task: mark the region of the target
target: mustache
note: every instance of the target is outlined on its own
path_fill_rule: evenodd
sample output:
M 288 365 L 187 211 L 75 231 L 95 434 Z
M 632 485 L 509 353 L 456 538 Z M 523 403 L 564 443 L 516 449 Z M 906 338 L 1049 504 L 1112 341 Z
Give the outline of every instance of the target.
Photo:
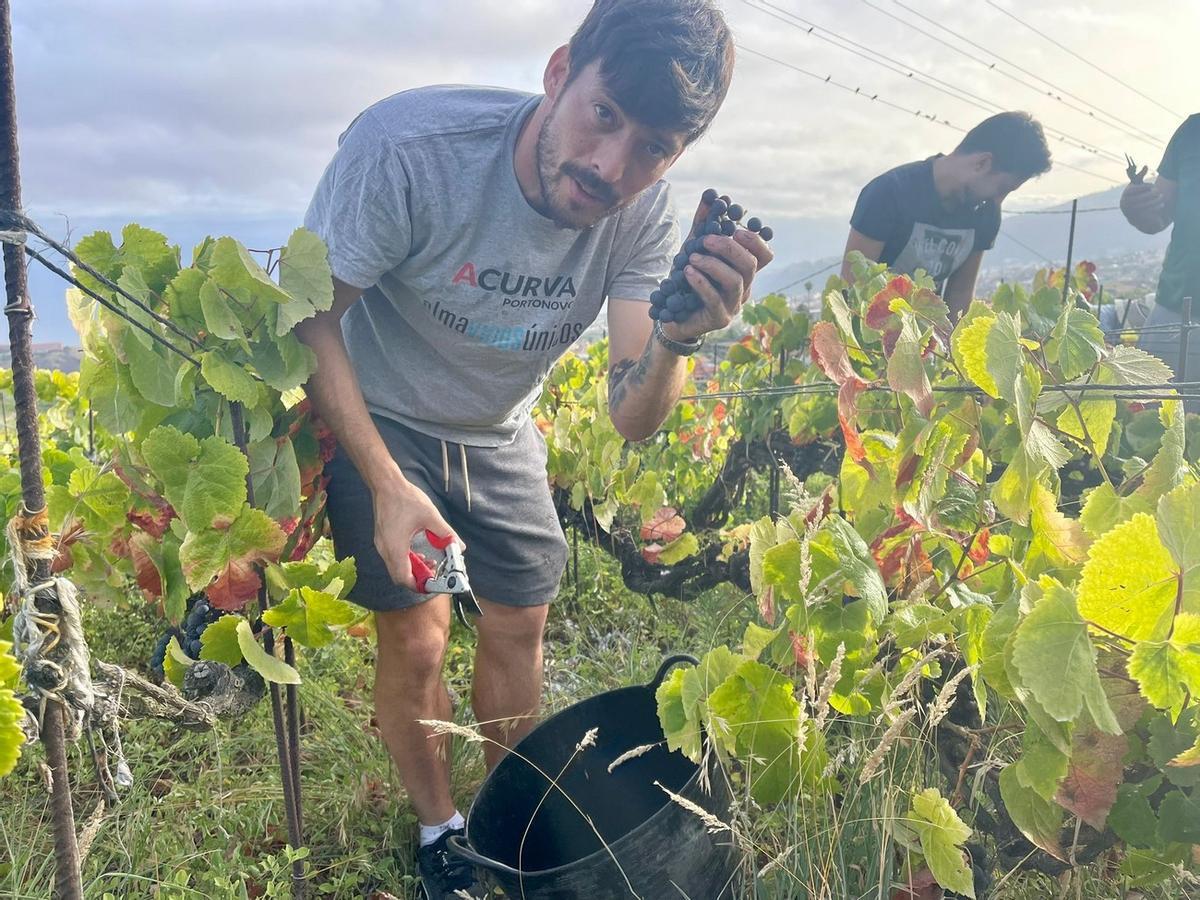
M 618 199 L 616 190 L 592 171 L 571 162 L 564 162 L 561 167 L 562 173 L 574 178 L 590 193 L 610 205 L 614 205 Z

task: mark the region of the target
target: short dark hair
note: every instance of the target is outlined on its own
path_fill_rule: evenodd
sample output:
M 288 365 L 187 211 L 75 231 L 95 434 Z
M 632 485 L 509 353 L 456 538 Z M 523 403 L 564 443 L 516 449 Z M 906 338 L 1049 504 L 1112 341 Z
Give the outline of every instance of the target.
M 1027 112 L 1007 111 L 987 118 L 969 131 L 956 149 L 957 153 L 991 152 L 993 159 L 993 169 L 1013 174 L 1026 179 L 1043 174 L 1051 169 L 1051 155 L 1041 124 Z
M 685 132 L 688 144 L 705 132 L 725 98 L 732 76 L 734 57 L 733 38 L 721 12 L 708 0 L 597 0 L 569 42 L 570 71 L 568 83 L 590 64 L 597 61 L 604 85 L 625 113 L 647 126 Z

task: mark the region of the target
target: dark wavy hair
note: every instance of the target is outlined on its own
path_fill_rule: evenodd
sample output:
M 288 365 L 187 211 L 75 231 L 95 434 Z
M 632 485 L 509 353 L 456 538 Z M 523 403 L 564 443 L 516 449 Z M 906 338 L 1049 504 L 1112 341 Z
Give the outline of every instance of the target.
M 1051 155 L 1042 126 L 1028 112 L 1010 111 L 993 115 L 977 125 L 968 132 L 954 152 L 963 153 L 990 152 L 993 157 L 993 169 L 1013 174 L 1026 179 L 1043 174 L 1051 169 Z
M 606 89 L 625 113 L 647 126 L 686 133 L 688 144 L 704 133 L 722 104 L 731 81 L 734 62 L 734 41 L 722 14 L 710 0 L 597 0 L 569 42 L 570 70 L 567 84 L 592 62 L 599 62 L 599 72 Z

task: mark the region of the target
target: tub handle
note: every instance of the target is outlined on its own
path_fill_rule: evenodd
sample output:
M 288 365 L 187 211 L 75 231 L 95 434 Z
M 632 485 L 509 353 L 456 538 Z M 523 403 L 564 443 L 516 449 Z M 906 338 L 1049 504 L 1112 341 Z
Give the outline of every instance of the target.
M 656 691 L 661 685 L 670 669 L 677 664 L 688 663 L 694 666 L 699 665 L 699 660 L 690 654 L 682 653 L 672 655 L 664 659 L 657 673 L 654 678 L 647 686 L 651 691 Z
M 477 866 L 487 870 L 505 873 L 512 876 L 520 877 L 522 874 L 519 870 L 500 862 L 481 855 L 472 849 L 465 839 L 459 835 L 452 835 L 448 841 L 448 845 L 452 851 Z

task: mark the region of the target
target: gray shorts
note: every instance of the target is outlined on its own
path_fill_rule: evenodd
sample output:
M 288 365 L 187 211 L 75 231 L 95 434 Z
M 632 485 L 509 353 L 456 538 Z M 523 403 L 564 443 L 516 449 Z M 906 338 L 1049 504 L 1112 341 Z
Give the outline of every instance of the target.
M 380 416 L 372 417 L 385 443 L 406 478 L 425 493 L 468 546 L 464 559 L 473 592 L 479 597 L 510 606 L 534 606 L 549 603 L 557 593 L 567 557 L 567 544 L 551 497 L 546 472 L 547 451 L 543 437 L 530 419 L 519 429 L 513 443 L 495 448 L 460 445 L 435 439 Z M 328 465 L 327 510 L 337 558 L 355 557 L 358 579 L 348 599 L 374 611 L 396 610 L 415 605 L 431 598 L 395 585 L 374 545 L 374 516 L 372 495 L 350 459 L 340 449 Z M 422 537 L 413 546 L 428 557 L 433 554 Z

